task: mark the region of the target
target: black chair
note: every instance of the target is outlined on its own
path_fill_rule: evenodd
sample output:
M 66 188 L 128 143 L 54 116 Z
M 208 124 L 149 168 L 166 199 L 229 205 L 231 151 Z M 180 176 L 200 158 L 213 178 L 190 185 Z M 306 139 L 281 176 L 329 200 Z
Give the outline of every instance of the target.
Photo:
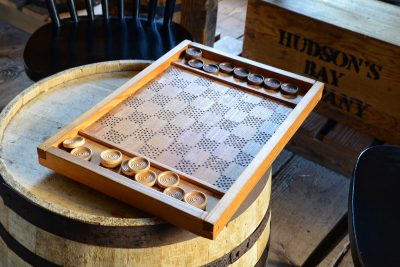
M 24 54 L 25 71 L 32 80 L 38 80 L 60 71 L 70 68 L 91 63 L 113 60 L 130 59 L 139 59 L 156 60 L 183 40 L 192 38 L 191 34 L 181 26 L 172 21 L 175 4 L 175 0 L 166 0 L 163 19 L 156 17 L 157 0 L 149 0 L 147 8 L 147 17 L 140 16 L 140 0 L 133 0 L 132 16 L 125 16 L 124 0 L 118 0 L 118 13 L 115 17 L 109 15 L 109 5 L 108 0 L 101 0 L 102 6 L 102 16 L 95 16 L 91 0 L 86 0 L 87 16 L 78 16 L 73 0 L 67 0 L 71 18 L 60 20 L 54 0 L 47 0 L 48 9 L 53 22 L 43 26 L 33 33 L 27 43 Z
M 350 186 L 348 215 L 344 216 L 313 252 L 302 266 L 317 266 L 341 240 L 346 234 L 348 230 L 353 261 L 355 266 L 383 266 L 387 267 L 396 266 L 400 266 L 400 203 L 399 199 L 400 177 L 400 146 L 393 146 L 384 145 L 382 146 L 375 146 L 367 149 L 360 155 L 356 164 Z
M 356 266 L 400 266 L 400 203 L 399 199 L 400 177 L 400 147 L 394 146 L 377 146 L 368 149 L 361 154 L 357 163 L 351 184 L 349 200 L 349 233 L 352 256 Z

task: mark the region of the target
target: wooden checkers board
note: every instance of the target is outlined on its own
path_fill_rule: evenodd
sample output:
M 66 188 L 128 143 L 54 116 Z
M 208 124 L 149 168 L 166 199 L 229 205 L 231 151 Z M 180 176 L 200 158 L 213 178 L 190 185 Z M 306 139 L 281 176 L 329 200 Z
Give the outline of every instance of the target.
M 128 98 L 87 128 L 80 132 L 89 138 L 121 147 L 133 154 L 139 154 L 214 185 L 223 192 L 227 191 L 260 150 L 286 118 L 292 109 L 266 97 L 250 93 L 198 75 L 171 65 L 170 67 L 153 80 L 144 86 L 134 95 Z
M 279 153 L 320 99 L 323 85 L 319 82 L 238 57 L 228 55 L 198 44 L 185 41 L 155 62 L 60 132 L 38 147 L 40 163 L 75 180 L 204 237 L 215 238 Z M 195 201 L 205 197 L 207 204 L 203 210 L 165 194 L 160 186 L 147 187 L 121 172 L 120 167 L 106 168 L 100 164 L 100 153 L 107 149 L 115 149 L 122 152 L 123 160 L 141 156 L 150 162 L 150 170 L 157 175 L 168 170 L 178 175 L 180 179 L 178 187 L 192 194 Z M 200 49 L 202 53 L 201 61 L 205 64 L 229 62 L 263 76 L 278 79 L 284 83 L 295 84 L 298 88 L 298 96 L 288 98 L 278 92 L 272 92 L 259 85 L 255 85 L 222 72 L 210 73 L 190 66 L 184 52 L 189 48 Z M 94 153 L 89 162 L 72 155 L 61 145 L 65 139 L 82 135 L 86 140 L 85 146 Z

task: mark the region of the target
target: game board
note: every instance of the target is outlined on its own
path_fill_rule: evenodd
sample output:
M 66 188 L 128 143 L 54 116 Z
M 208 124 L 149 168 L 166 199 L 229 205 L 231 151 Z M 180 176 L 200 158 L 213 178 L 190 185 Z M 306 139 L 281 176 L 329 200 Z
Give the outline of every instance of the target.
M 40 146 L 38 150 L 40 163 L 80 182 L 200 235 L 210 238 L 215 238 L 240 204 L 270 165 L 280 151 L 321 97 L 323 84 L 306 78 L 241 58 L 227 55 L 194 43 L 184 42 L 178 46 L 56 135 Z M 157 175 L 164 171 L 172 171 L 181 177 L 180 187 L 185 191 L 200 190 L 208 200 L 207 207 L 202 210 L 165 195 L 159 187 L 149 188 L 124 175 L 119 168 L 110 169 L 101 166 L 99 156 L 102 151 L 110 148 L 121 151 L 124 159 L 140 156 L 149 160 L 152 170 Z M 299 87 L 299 95 L 288 98 L 279 93 L 269 91 L 225 73 L 208 72 L 190 66 L 182 53 L 190 47 L 201 49 L 203 62 L 208 64 L 228 61 L 247 68 L 266 77 L 278 78 L 284 82 L 293 83 Z M 86 144 L 93 152 L 93 156 L 89 162 L 72 157 L 61 145 L 62 141 L 74 136 L 86 137 Z
M 200 178 L 216 186 L 223 191 L 228 190 L 233 183 L 273 134 L 281 123 L 286 119 L 292 108 L 281 105 L 276 101 L 267 97 L 245 92 L 232 86 L 228 86 L 216 81 L 198 76 L 172 65 L 155 79 L 144 86 L 135 95 L 131 96 L 83 131 L 85 135 L 107 143 L 120 146 L 135 154 L 140 154 L 192 176 Z

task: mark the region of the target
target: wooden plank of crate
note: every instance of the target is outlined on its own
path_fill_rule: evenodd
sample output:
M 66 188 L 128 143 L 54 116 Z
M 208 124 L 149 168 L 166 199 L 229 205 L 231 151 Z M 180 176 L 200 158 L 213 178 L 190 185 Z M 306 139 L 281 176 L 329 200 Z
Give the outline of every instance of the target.
M 324 102 L 324 96 L 316 109 L 317 112 L 324 116 L 331 118 L 335 118 L 335 120 L 343 124 L 351 127 L 359 131 L 363 132 L 380 140 L 383 140 L 392 144 L 400 144 L 400 137 L 399 133 L 400 129 L 400 124 L 396 118 L 385 113 L 381 112 L 376 112 L 373 108 L 369 107 L 364 111 L 364 115 L 369 118 L 370 122 L 366 123 L 366 121 L 362 119 L 355 119 L 349 116 L 342 112 L 338 112 L 338 109 L 331 105 Z
M 307 137 L 297 135 L 292 138 L 287 148 L 294 153 L 304 156 L 306 158 L 322 165 L 338 172 L 345 176 L 350 177 L 354 166 L 347 161 L 348 155 L 346 154 L 340 153 L 340 151 L 336 151 L 334 147 L 325 145 L 320 141 L 316 139 L 311 139 Z
M 287 149 L 295 153 L 303 156 L 308 159 L 330 168 L 336 171 L 338 171 L 346 176 L 351 174 L 347 171 L 343 171 L 349 169 L 349 167 L 346 168 L 342 165 L 346 164 L 342 162 L 343 155 L 339 155 L 335 150 L 328 146 L 326 146 L 316 137 L 320 137 L 319 134 L 324 129 L 325 129 L 328 122 L 328 119 L 314 112 L 313 112 L 302 125 L 298 131 L 293 137 L 287 146 Z
M 353 267 L 354 265 L 353 258 L 352 260 L 352 255 L 350 250 L 348 250 L 346 254 L 344 256 L 342 260 L 340 261 L 339 265 L 336 266 L 338 267 Z
M 216 29 L 217 16 L 218 0 L 187 0 L 182 2 L 181 23 L 193 36 L 193 40 L 200 43 L 211 46 L 214 44 Z
M 288 149 L 318 163 L 334 170 L 345 176 L 350 177 L 352 173 L 356 159 L 361 152 L 372 144 L 374 140 L 372 137 L 348 127 L 331 121 L 319 114 L 313 113 L 306 121 L 289 143 Z
M 335 249 L 333 249 L 329 255 L 320 263 L 320 266 L 354 266 L 353 264 L 351 265 L 347 265 L 344 261 L 348 254 L 352 254 L 351 253 L 349 246 L 349 238 L 347 234 L 346 237 L 337 245 Z M 346 264 L 344 265 L 341 264 Z
M 338 149 L 342 149 L 344 152 L 348 152 L 349 155 L 357 157 L 362 151 L 370 146 L 374 140 L 372 137 L 366 134 L 362 133 L 342 124 L 338 124 L 322 138 L 325 144 L 334 146 Z
M 313 250 L 343 215 L 347 210 L 347 200 L 349 184 L 349 180 L 337 173 L 304 158 L 296 155 L 287 164 L 275 177 L 273 181 L 272 197 L 271 202 L 273 214 L 272 219 L 272 232 L 269 262 L 272 266 L 283 266 L 286 264 L 300 266 Z
M 265 63 L 322 80 L 327 84 L 324 95 L 318 109 L 324 115 L 348 126 L 362 130 L 375 137 L 389 142 L 400 143 L 400 111 L 397 101 L 399 92 L 392 89 L 399 87 L 400 82 L 398 68 L 395 63 L 399 57 L 400 40 L 398 36 L 398 25 L 400 21 L 400 8 L 380 1 L 369 1 L 357 0 L 351 1 L 341 0 L 330 2 L 319 0 L 293 1 L 249 0 L 248 4 L 246 34 L 244 49 L 245 56 Z M 336 61 L 338 54 L 325 51 L 336 51 L 341 54 L 340 58 L 347 58 L 340 63 Z
M 298 132 L 298 134 L 307 136 L 310 138 L 316 138 L 318 134 L 328 121 L 328 119 L 314 112 L 310 114 L 310 115 L 302 125 Z

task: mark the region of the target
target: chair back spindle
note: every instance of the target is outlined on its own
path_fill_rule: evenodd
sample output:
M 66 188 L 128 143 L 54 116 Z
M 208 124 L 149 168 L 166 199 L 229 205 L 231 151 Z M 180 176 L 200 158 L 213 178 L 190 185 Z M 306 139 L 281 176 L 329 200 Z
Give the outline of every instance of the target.
M 154 23 L 156 12 L 157 4 L 157 0 L 149 0 L 148 7 L 148 20 L 146 20 L 150 23 Z
M 67 0 L 67 2 L 71 19 L 74 23 L 78 23 L 78 18 L 76 8 L 74 2 L 74 0 Z
M 118 0 L 118 18 L 122 20 L 123 18 L 124 20 L 124 0 Z
M 140 0 L 134 0 L 133 3 L 132 18 L 136 23 L 136 25 L 139 25 L 140 23 L 139 15 L 140 13 Z
M 50 18 L 51 16 L 53 26 L 59 28 L 61 24 L 60 23 L 60 19 L 58 14 L 57 11 L 56 5 L 54 0 L 46 0 L 46 2 L 48 7 Z
M 24 56 L 25 70 L 30 78 L 38 80 L 65 69 L 77 66 L 98 62 L 127 59 L 141 59 L 156 60 L 183 40 L 192 38 L 189 32 L 180 25 L 173 22 L 173 16 L 177 0 L 162 0 L 165 4 L 162 14 L 157 9 L 161 1 L 149 0 L 144 4 L 144 0 L 129 0 L 132 5 L 126 12 L 124 0 L 100 0 L 102 7 L 102 15 L 97 17 L 94 13 L 94 0 L 84 0 L 87 16 L 81 18 L 78 13 L 76 0 L 66 0 L 70 18 L 60 19 L 59 10 L 55 0 L 46 0 L 52 22 L 46 25 L 40 30 L 34 33 L 25 46 Z M 48 44 L 49 36 L 54 36 Z
M 102 13 L 104 20 L 108 20 L 109 18 L 108 0 L 101 0 L 102 9 Z
M 171 1 L 166 1 L 166 4 L 164 12 L 164 17 L 163 26 L 168 26 L 170 25 L 172 21 L 175 8 L 175 0 L 169 0 Z
M 87 13 L 87 15 L 91 21 L 94 21 L 94 12 L 92 2 L 92 0 L 85 0 L 86 7 Z

